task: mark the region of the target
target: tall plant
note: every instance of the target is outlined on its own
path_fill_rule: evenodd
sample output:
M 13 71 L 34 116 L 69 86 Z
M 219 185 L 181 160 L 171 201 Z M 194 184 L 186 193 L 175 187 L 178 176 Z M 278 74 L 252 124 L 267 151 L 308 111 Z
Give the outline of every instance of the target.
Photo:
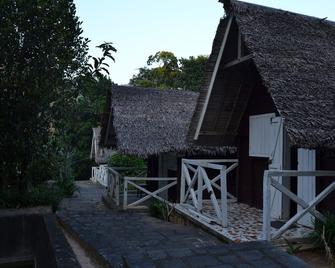
M 105 43 L 101 45 L 103 52 L 103 58 L 92 58 L 94 66 L 90 65 L 88 54 L 88 39 L 82 37 L 81 23 L 76 15 L 76 11 L 73 0 L 49 0 L 39 1 L 5 0 L 0 2 L 0 131 L 0 189 L 11 187 L 22 192 L 26 191 L 29 184 L 59 176 L 58 168 L 63 167 L 59 158 L 64 159 L 73 158 L 79 151 L 77 145 L 73 140 L 75 122 L 79 119 L 84 125 L 86 119 L 90 120 L 91 112 L 95 104 L 102 100 L 95 100 L 92 96 L 103 77 L 102 73 L 107 71 L 105 60 L 108 56 L 113 59 L 111 52 L 116 52 L 111 43 Z M 83 106 L 85 102 L 90 104 L 88 113 Z M 69 175 L 70 169 L 61 173 Z

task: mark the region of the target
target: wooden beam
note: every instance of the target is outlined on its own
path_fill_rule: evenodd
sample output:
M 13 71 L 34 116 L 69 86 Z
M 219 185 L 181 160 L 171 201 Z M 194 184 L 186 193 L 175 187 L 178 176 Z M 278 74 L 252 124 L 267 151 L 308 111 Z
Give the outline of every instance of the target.
M 231 26 L 233 18 L 233 16 L 230 16 L 229 18 L 224 36 L 220 49 L 215 65 L 213 73 L 211 78 L 209 87 L 206 96 L 204 105 L 203 105 L 199 120 L 197 126 L 196 131 L 194 136 L 194 140 L 197 140 L 199 136 L 200 131 L 204 118 L 207 108 L 216 77 L 221 61 L 224 49 L 227 41 Z
M 306 213 L 310 213 L 310 210 L 317 205 L 331 193 L 335 188 L 335 182 L 333 182 L 325 189 L 314 199 L 307 205 L 309 206 L 299 212 L 282 226 L 273 236 L 272 238 L 275 239 L 282 235 L 284 232 L 288 230 L 288 228 L 302 218 Z
M 302 199 L 295 194 L 293 193 L 280 183 L 271 178 L 270 177 L 272 186 L 274 187 L 287 196 L 299 205 L 304 209 L 305 209 L 308 207 L 308 203 L 307 203 Z M 325 222 L 326 219 L 325 218 L 322 214 L 315 209 L 311 207 L 310 212 L 310 213 L 323 222 Z
M 127 207 L 133 207 L 153 197 L 163 202 L 166 202 L 166 200 L 165 200 L 157 195 L 157 194 L 162 192 L 177 184 L 177 181 L 174 181 L 168 184 L 163 187 L 158 189 L 153 192 L 151 192 L 137 184 L 132 181 L 128 181 L 128 183 L 147 194 L 146 196 L 128 205 Z
M 268 169 L 264 171 L 263 182 L 263 222 L 262 231 L 263 239 L 269 241 L 271 240 L 271 205 L 270 207 L 271 201 L 271 193 L 270 188 L 271 186 L 271 182 Z
M 208 162 L 213 163 L 238 163 L 238 159 L 183 159 L 185 162 L 190 164 L 197 165 L 200 163 Z
M 238 27 L 238 39 L 237 54 L 237 58 L 241 58 L 242 54 L 242 41 L 240 29 Z
M 224 132 L 222 131 L 202 131 L 198 134 L 200 135 L 207 136 L 217 136 L 224 135 Z
M 177 178 L 175 177 L 124 177 L 128 179 L 126 180 L 133 181 L 177 181 Z
M 240 93 L 245 83 L 244 83 L 246 79 L 246 76 L 242 76 L 244 77 L 241 77 L 240 82 L 238 88 L 238 90 L 234 92 L 235 96 L 235 98 L 233 102 L 233 107 L 230 113 L 228 113 L 228 119 L 225 120 L 225 124 L 223 132 L 224 133 L 223 135 L 227 133 L 227 130 L 231 123 L 232 118 L 235 111 L 236 107 L 237 104 L 239 99 Z M 214 125 L 216 129 L 217 125 L 218 117 L 216 119 L 215 125 Z M 220 108 L 221 113 L 222 112 L 223 108 L 223 102 Z
M 307 176 L 314 176 L 318 177 L 333 176 L 335 177 L 335 171 L 318 170 L 314 171 L 305 171 L 287 170 L 269 170 L 268 172 L 269 176 L 279 177 L 278 176 L 286 177 Z
M 241 57 L 230 62 L 225 64 L 223 68 L 224 70 L 231 67 L 235 66 L 250 60 L 253 58 L 253 54 L 249 54 L 249 55 Z

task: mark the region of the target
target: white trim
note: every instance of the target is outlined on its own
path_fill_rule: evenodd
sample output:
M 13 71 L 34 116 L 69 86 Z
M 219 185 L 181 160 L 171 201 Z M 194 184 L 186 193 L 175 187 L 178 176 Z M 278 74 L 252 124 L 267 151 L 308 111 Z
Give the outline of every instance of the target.
M 233 17 L 234 16 L 230 16 L 225 33 L 216 62 L 214 70 L 211 79 L 209 87 L 207 93 L 204 105 L 202 109 L 201 113 L 196 130 L 194 137 L 194 140 L 197 140 L 199 136 L 200 131 L 204 118 L 207 108 L 210 97 L 213 87 L 216 77 L 221 61 L 226 42 L 227 42 L 228 37 Z
M 301 177 L 307 177 L 311 176 L 316 177 L 335 176 L 335 171 L 321 171 L 317 170 L 311 171 L 285 170 L 265 170 L 263 180 L 263 239 L 268 240 L 275 239 L 279 237 L 289 229 L 289 227 L 297 222 L 307 214 L 311 214 L 319 219 L 319 220 L 324 221 L 324 216 L 319 212 L 315 209 L 316 205 L 320 203 L 324 199 L 332 192 L 335 190 L 335 180 L 329 185 L 311 201 L 307 202 L 297 195 L 292 192 L 287 188 L 274 180 L 273 181 L 273 177 L 288 177 L 292 176 L 294 177 L 298 176 L 298 180 L 305 179 Z M 286 195 L 304 209 L 299 211 L 292 217 L 278 230 L 273 234 L 271 234 L 271 204 L 270 195 L 271 197 L 270 188 L 274 187 Z
M 199 215 L 206 216 L 202 210 L 203 206 L 203 191 L 206 191 L 210 195 L 211 205 L 215 212 L 215 215 L 208 216 L 213 221 L 224 227 L 228 227 L 228 202 L 236 202 L 236 198 L 227 191 L 227 174 L 238 166 L 238 162 L 232 162 L 232 159 L 223 160 L 212 160 L 215 161 L 219 161 L 220 165 L 210 164 L 211 160 L 207 160 L 207 164 L 204 159 L 182 159 L 181 193 L 180 204 L 188 205 L 192 209 Z M 209 178 L 205 168 L 219 170 L 220 174 L 213 178 Z M 221 203 L 220 205 L 214 191 L 215 187 L 220 193 Z M 228 168 L 223 163 L 227 162 L 230 164 Z M 188 203 L 191 198 L 192 204 Z M 190 165 L 197 166 L 194 168 Z M 215 183 L 220 180 L 220 183 Z
M 297 193 L 302 199 L 308 203 L 315 198 L 316 194 L 316 183 L 315 176 L 308 176 L 304 178 L 302 177 L 298 177 Z M 304 149 L 299 147 L 297 151 L 298 155 L 298 171 L 306 171 L 316 170 L 316 154 L 315 150 Z M 314 217 L 311 215 L 306 215 L 298 221 L 298 223 L 309 227 L 313 227 L 313 223 Z M 301 206 L 297 206 L 298 213 L 305 208 Z

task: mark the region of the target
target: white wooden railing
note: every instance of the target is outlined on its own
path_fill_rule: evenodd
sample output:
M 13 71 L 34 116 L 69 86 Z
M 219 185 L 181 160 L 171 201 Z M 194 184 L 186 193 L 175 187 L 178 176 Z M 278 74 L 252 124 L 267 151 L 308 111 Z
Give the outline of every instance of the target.
M 319 177 L 331 176 L 335 178 L 335 171 L 304 171 L 282 170 L 267 170 L 264 172 L 263 183 L 263 236 L 264 240 L 269 240 L 278 238 L 286 232 L 291 226 L 299 221 L 302 217 L 308 213 L 311 214 L 318 219 L 323 222 L 325 218 L 320 212 L 315 209 L 316 205 L 317 205 L 328 196 L 331 192 L 335 190 L 335 180 L 312 200 L 308 203 L 274 179 L 274 177 L 298 177 L 298 180 L 304 177 L 312 176 Z M 271 234 L 271 187 L 275 188 L 288 197 L 296 203 L 303 208 L 295 215 L 290 219 L 278 230 L 273 234 Z
M 109 186 L 108 185 L 108 166 L 106 163 L 105 165 L 101 165 L 97 167 L 92 167 L 91 180 L 94 182 L 98 182 L 105 187 Z
M 186 203 L 190 198 L 196 214 L 197 213 L 200 218 L 209 218 L 213 220 L 224 227 L 228 227 L 228 199 L 235 200 L 237 199 L 227 191 L 227 174 L 233 170 L 238 166 L 238 160 L 234 159 L 212 159 L 208 160 L 190 159 L 182 159 L 182 169 L 181 182 L 180 203 L 182 204 Z M 209 192 L 211 204 L 215 210 L 216 217 L 207 215 L 202 211 L 203 207 L 203 190 Z M 219 172 L 219 174 L 213 178 L 209 178 L 206 169 L 212 169 Z M 219 204 L 213 188 L 217 189 L 220 194 L 221 203 Z
M 167 190 L 173 186 L 177 184 L 177 178 L 152 178 L 142 177 L 144 178 L 138 177 L 124 177 L 123 204 L 123 209 L 133 208 L 137 206 L 147 200 L 151 198 L 154 198 L 163 202 L 168 202 L 157 194 L 161 193 Z M 145 196 L 141 198 L 130 204 L 128 204 L 128 199 L 129 185 L 133 186 L 136 189 L 146 194 Z M 148 181 L 169 182 L 169 183 L 162 187 L 152 192 L 143 187 L 142 183 Z
M 147 168 L 129 167 L 110 167 L 106 164 L 96 167 L 92 167 L 91 180 L 96 183 L 98 182 L 102 185 L 107 188 L 107 192 L 108 196 L 111 200 L 115 202 L 116 206 L 120 206 L 120 189 L 123 189 L 124 182 L 123 177 L 123 172 L 131 171 L 141 175 L 145 174 Z
M 116 206 L 119 206 L 120 204 L 120 180 L 121 176 L 119 172 L 113 168 L 109 167 L 108 168 L 108 177 L 107 182 L 108 180 L 107 191 L 108 197 L 113 201 L 115 202 Z

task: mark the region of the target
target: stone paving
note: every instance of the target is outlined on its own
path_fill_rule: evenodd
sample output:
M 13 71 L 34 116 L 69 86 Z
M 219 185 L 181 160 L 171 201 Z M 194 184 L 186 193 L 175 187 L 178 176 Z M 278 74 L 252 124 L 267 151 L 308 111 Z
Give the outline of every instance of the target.
M 110 267 L 230 267 L 308 267 L 301 260 L 282 251 L 265 242 L 252 242 L 237 244 L 225 244 L 214 237 L 195 227 L 179 225 L 153 218 L 143 213 L 127 212 L 117 212 L 106 209 L 99 202 L 100 197 L 95 185 L 86 182 L 79 184 L 79 193 L 77 197 L 66 201 L 61 205 L 62 209 L 58 214 L 59 220 L 78 236 L 80 240 L 102 257 Z M 86 209 L 81 206 L 88 202 Z M 88 192 L 87 198 L 83 195 Z

